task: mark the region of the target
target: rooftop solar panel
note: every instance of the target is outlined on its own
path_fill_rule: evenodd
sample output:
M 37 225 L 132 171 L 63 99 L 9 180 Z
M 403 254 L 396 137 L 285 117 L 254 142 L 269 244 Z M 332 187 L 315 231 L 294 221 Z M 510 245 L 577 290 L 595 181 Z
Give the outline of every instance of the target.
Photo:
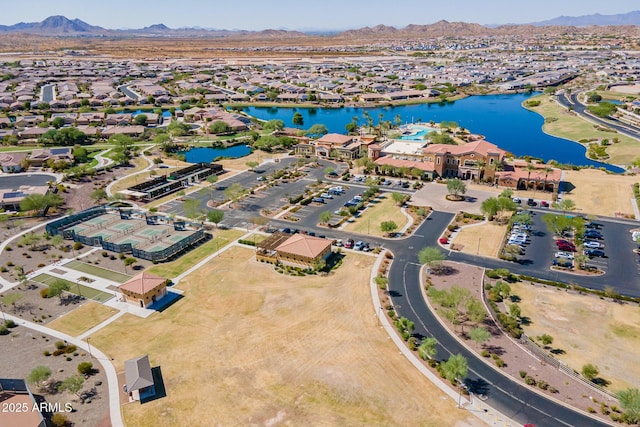
M 16 192 L 3 193 L 3 198 L 9 199 L 10 198 L 14 198 L 24 196 L 24 195 L 25 194 L 20 191 Z
M 51 154 L 56 155 L 64 154 L 68 152 L 70 150 L 67 148 L 52 148 L 54 149 L 50 149 Z

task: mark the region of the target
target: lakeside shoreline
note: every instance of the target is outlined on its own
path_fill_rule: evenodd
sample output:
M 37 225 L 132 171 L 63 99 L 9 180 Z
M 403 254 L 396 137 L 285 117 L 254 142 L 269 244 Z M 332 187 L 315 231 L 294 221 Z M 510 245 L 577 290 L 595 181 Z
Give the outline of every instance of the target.
M 548 130 L 546 120 L 551 117 L 557 118 L 558 122 L 562 121 L 562 118 L 553 116 L 548 116 L 533 107 L 528 106 L 526 102 L 540 98 L 544 99 L 549 95 L 540 94 L 522 102 L 521 104 L 522 108 L 535 113 L 542 117 L 544 119 L 541 128 L 542 132 L 550 136 L 563 139 L 579 145 L 585 148 L 584 158 L 590 161 L 603 164 L 603 168 L 606 166 L 614 166 L 623 169 L 621 173 L 625 173 L 627 165 L 608 162 L 598 159 L 593 159 L 588 156 L 588 143 L 583 143 L 572 138 L 567 135 L 560 132 L 555 133 Z M 579 116 L 575 116 L 582 120 L 584 120 Z M 562 106 L 558 105 L 558 107 L 563 108 Z

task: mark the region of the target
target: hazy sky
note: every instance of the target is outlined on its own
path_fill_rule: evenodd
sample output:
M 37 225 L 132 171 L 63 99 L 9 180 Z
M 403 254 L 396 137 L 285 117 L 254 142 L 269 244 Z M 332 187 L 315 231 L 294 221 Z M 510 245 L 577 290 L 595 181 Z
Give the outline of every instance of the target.
M 36 22 L 52 15 L 63 15 L 71 19 L 78 18 L 90 24 L 112 29 L 137 28 L 162 23 L 172 28 L 193 27 L 258 30 L 270 28 L 305 29 L 343 29 L 382 24 L 402 27 L 411 24 L 429 24 L 442 19 L 487 24 L 520 23 L 534 22 L 554 18 L 561 15 L 576 16 L 596 13 L 605 14 L 614 14 L 640 10 L 640 2 L 636 0 L 531 0 L 527 2 L 519 0 L 301 0 L 58 0 L 4 0 L 5 4 L 0 19 L 0 24 L 11 25 L 20 22 Z

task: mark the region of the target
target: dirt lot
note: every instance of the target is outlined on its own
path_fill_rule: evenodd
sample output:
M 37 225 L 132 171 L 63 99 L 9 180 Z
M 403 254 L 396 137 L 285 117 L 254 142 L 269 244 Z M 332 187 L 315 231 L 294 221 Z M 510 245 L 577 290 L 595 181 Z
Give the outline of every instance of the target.
M 49 367 L 53 371 L 49 381 L 55 382 L 61 381 L 70 376 L 77 374 L 77 367 L 80 362 L 91 361 L 90 356 L 82 351 L 66 355 L 52 356 L 44 356 L 43 352 L 47 350 L 52 353 L 55 349 L 56 338 L 31 331 L 23 327 L 18 326 L 12 330 L 11 335 L 0 336 L 0 364 L 3 378 L 26 378 L 34 367 L 42 365 Z M 35 387 L 31 388 L 33 393 L 44 397 L 47 402 L 64 404 L 71 403 L 75 412 L 64 414 L 77 426 L 97 426 L 101 421 L 108 417 L 108 390 L 105 374 L 99 370 L 100 365 L 93 360 L 94 368 L 100 371 L 86 379 L 82 391 L 89 390 L 94 386 L 99 394 L 89 403 L 82 404 L 75 395 L 65 392 L 52 394 L 40 391 Z M 68 355 L 71 361 L 65 360 Z
M 506 231 L 506 225 L 498 225 L 494 223 L 485 223 L 461 228 L 452 241 L 457 247 L 461 247 L 461 252 L 486 256 L 491 257 L 496 257 L 502 240 Z
M 633 194 L 632 185 L 636 182 L 640 182 L 640 178 L 636 176 L 606 174 L 605 172 L 597 170 L 583 170 L 579 171 L 565 171 L 565 181 L 575 187 L 572 191 L 567 194 L 567 197 L 575 202 L 580 212 L 598 215 L 614 216 L 616 212 L 621 212 L 626 214 L 630 214 L 634 213 L 632 204 Z
M 186 296 L 167 310 L 144 320 L 127 315 L 92 336 L 92 343 L 115 359 L 114 365 L 121 370 L 126 358 L 148 353 L 153 366 L 161 366 L 168 397 L 143 405 L 133 404 L 124 406 L 124 418 L 129 425 L 144 426 L 205 425 L 214 417 L 219 425 L 391 425 L 458 426 L 477 425 L 479 421 L 455 409 L 455 404 L 426 379 L 418 375 L 377 325 L 370 299 L 368 283 L 373 257 L 349 254 L 342 265 L 329 279 L 317 276 L 297 277 L 279 275 L 270 265 L 255 262 L 252 249 L 235 247 L 185 279 L 179 284 Z
M 640 366 L 637 361 L 640 344 L 640 312 L 637 306 L 610 302 L 591 296 L 570 294 L 555 289 L 516 284 L 511 287 L 521 299 L 520 304 L 523 314 L 531 319 L 531 325 L 524 328 L 528 336 L 537 336 L 545 333 L 554 337 L 553 348 L 559 348 L 567 353 L 556 356 L 579 372 L 584 364 L 591 363 L 599 367 L 600 372 L 599 376 L 611 382 L 608 388 L 614 392 L 627 387 L 636 387 L 640 382 Z

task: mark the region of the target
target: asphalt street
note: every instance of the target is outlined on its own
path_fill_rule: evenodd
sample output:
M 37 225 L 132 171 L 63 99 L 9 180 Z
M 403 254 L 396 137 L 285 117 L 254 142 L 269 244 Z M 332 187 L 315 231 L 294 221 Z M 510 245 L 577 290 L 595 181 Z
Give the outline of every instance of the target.
M 48 182 L 57 180 L 51 174 L 25 173 L 20 174 L 3 174 L 0 178 L 0 190 L 15 190 L 21 186 L 46 186 Z

